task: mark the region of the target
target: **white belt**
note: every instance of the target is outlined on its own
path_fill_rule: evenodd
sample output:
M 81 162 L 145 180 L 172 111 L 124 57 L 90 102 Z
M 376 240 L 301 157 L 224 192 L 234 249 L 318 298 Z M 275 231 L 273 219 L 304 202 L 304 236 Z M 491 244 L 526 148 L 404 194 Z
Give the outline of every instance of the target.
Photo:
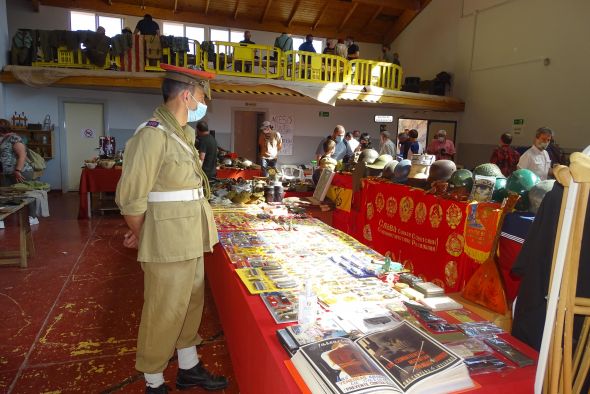
M 187 201 L 191 201 L 198 200 L 204 198 L 204 193 L 202 187 L 195 189 L 184 190 L 165 192 L 148 192 L 148 202 L 164 202 Z

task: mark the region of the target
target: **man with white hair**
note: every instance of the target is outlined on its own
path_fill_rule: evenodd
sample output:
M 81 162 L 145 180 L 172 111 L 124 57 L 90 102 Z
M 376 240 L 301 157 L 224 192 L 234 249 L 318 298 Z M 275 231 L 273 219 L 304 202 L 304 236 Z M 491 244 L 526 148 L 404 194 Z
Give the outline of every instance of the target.
M 435 134 L 435 138 L 431 141 L 426 150 L 428 154 L 436 155 L 436 160 L 454 160 L 454 156 L 456 152 L 454 144 L 450 139 L 447 139 L 447 134 L 446 130 L 442 129 Z
M 529 169 L 538 176 L 541 180 L 545 180 L 549 177 L 551 168 L 551 161 L 547 151 L 547 148 L 554 134 L 553 130 L 547 127 L 541 127 L 536 132 L 533 145 L 526 151 L 522 155 L 517 165 L 518 169 Z

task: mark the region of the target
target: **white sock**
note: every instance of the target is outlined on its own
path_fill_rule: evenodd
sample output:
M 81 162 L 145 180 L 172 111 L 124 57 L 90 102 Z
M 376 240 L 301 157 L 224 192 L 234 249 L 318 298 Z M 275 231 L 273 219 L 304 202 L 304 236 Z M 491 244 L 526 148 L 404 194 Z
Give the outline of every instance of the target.
M 163 375 L 163 373 L 158 373 L 152 374 L 144 373 L 144 377 L 146 382 L 146 386 L 154 388 L 156 388 L 164 384 L 165 383 Z
M 197 365 L 199 361 L 197 353 L 196 346 L 181 349 L 177 349 L 178 357 L 179 368 L 187 370 L 192 368 Z

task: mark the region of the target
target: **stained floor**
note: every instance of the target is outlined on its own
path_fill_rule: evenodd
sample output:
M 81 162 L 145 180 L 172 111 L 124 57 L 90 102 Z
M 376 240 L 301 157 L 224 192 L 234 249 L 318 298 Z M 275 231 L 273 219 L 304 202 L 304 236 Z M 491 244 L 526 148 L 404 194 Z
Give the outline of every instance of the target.
M 29 259 L 29 268 L 0 267 L 0 393 L 7 393 L 140 393 L 144 392 L 143 378 L 134 368 L 136 337 L 141 312 L 143 287 L 141 269 L 135 259 L 135 252 L 122 247 L 122 235 L 127 228 L 119 215 L 111 214 L 96 217 L 91 220 L 77 220 L 78 204 L 78 193 L 50 193 L 50 217 L 41 219 L 40 224 L 32 228 L 36 255 Z M 225 393 L 238 393 L 228 352 L 211 293 L 207 290 L 203 323 L 199 331 L 205 340 L 199 351 L 205 366 L 214 372 L 228 376 L 230 384 Z M 6 230 L 0 230 L 0 250 L 17 249 L 18 233 L 16 218 L 6 219 Z M 177 367 L 177 362 L 173 359 L 165 373 L 167 384 L 173 388 Z M 203 389 L 184 392 L 205 392 Z

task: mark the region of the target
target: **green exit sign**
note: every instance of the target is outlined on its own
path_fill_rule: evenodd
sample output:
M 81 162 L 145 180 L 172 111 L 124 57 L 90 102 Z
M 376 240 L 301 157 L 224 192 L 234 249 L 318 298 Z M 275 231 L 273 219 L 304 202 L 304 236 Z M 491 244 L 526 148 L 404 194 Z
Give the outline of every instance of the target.
M 329 112 L 325 111 L 319 111 L 319 117 L 329 117 Z
M 524 119 L 514 119 L 513 121 L 513 125 L 523 125 L 524 123 Z

